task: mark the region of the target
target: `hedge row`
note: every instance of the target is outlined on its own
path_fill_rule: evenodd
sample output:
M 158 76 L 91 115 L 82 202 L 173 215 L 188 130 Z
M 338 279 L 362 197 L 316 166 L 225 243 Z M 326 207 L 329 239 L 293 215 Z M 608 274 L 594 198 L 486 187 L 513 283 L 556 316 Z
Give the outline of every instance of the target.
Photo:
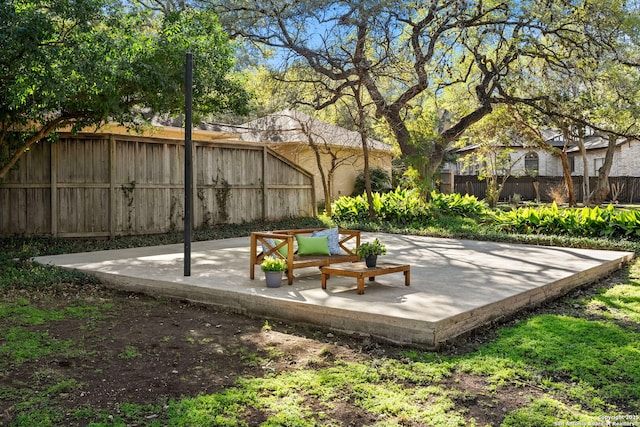
M 519 234 L 537 234 L 616 238 L 620 237 L 636 239 L 640 237 L 640 211 L 616 208 L 612 205 L 605 207 L 566 208 L 561 209 L 554 203 L 549 206 L 526 207 L 504 211 L 500 210 L 490 210 L 485 203 L 473 196 L 432 192 L 428 201 L 416 190 L 397 189 L 388 193 L 373 193 L 373 205 L 375 216 L 378 220 L 402 224 L 416 223 L 429 224 L 445 216 L 473 218 L 498 231 Z M 370 220 L 368 203 L 365 195 L 354 197 L 343 197 L 332 203 L 332 219 L 337 223 L 349 223 L 366 222 Z

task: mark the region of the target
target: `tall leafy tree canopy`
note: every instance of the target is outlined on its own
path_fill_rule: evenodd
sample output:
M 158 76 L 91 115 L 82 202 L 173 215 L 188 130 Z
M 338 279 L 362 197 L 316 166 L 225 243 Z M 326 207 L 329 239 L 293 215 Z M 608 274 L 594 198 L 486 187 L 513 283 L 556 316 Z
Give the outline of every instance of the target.
M 462 135 L 468 127 L 490 113 L 496 104 L 525 104 L 545 112 L 554 110 L 553 100 L 534 88 L 540 67 L 551 70 L 560 81 L 565 77 L 589 79 L 589 69 L 595 69 L 600 60 L 617 61 L 628 39 L 627 7 L 622 0 L 433 0 L 422 1 L 357 0 L 203 0 L 215 5 L 230 32 L 259 45 L 284 52 L 288 61 L 304 61 L 324 81 L 333 81 L 325 99 L 317 98 L 318 109 L 330 103 L 353 87 L 363 85 L 375 107 L 375 114 L 384 120 L 393 134 L 403 155 L 428 175 L 438 169 L 448 144 Z M 425 117 L 432 121 L 434 115 L 440 118 L 438 131 L 418 132 L 423 127 L 412 123 Z M 431 113 L 425 114 L 424 106 L 429 106 Z M 449 110 L 449 114 L 437 114 L 443 109 Z
M 108 0 L 7 0 L 0 3 L 0 134 L 0 180 L 30 146 L 45 139 L 59 128 L 69 126 L 78 129 L 112 120 L 124 123 L 141 123 L 140 111 L 145 107 L 155 113 L 175 114 L 182 111 L 184 104 L 184 71 L 185 53 L 189 51 L 194 53 L 194 109 L 203 114 L 227 111 L 244 112 L 248 97 L 241 83 L 233 74 L 233 48 L 214 13 L 194 10 L 172 11 L 162 15 L 130 8 Z

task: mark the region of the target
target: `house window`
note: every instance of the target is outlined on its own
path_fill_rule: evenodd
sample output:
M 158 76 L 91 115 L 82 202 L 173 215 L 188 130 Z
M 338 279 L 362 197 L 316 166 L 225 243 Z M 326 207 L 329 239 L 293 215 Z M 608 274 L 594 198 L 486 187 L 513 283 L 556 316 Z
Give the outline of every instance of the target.
M 533 176 L 538 174 L 539 168 L 539 158 L 537 152 L 530 152 L 525 155 L 525 171 L 528 175 Z
M 568 156 L 568 158 L 567 158 L 571 174 L 576 172 L 576 166 L 575 161 L 576 157 L 574 156 Z
M 601 168 L 604 164 L 604 158 L 595 158 L 594 161 L 594 176 L 597 176 L 599 172 L 600 166 Z

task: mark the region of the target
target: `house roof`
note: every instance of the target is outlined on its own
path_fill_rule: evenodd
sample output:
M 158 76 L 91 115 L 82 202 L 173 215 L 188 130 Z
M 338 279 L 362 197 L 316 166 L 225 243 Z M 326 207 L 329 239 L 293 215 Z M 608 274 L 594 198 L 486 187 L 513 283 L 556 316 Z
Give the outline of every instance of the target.
M 540 130 L 540 133 L 544 141 L 548 144 L 553 147 L 561 148 L 564 147 L 564 135 L 562 131 L 558 129 L 550 128 L 545 128 Z
M 312 136 L 316 142 L 355 148 L 361 148 L 361 137 L 359 133 L 337 126 L 333 125 L 294 110 L 284 110 L 246 123 L 240 126 L 240 136 L 243 141 L 279 143 L 308 143 L 308 135 Z M 369 147 L 376 150 L 391 151 L 392 145 L 368 138 Z
M 185 115 L 171 116 L 166 114 L 160 115 L 149 112 L 145 112 L 145 115 L 152 126 L 170 128 L 184 128 Z M 207 131 L 211 132 L 228 134 L 230 138 L 238 138 L 239 131 L 238 126 L 236 126 L 225 124 L 211 123 L 204 121 L 201 121 L 193 123 L 193 130 Z
M 558 129 L 547 128 L 540 131 L 542 136 L 546 143 L 554 147 L 562 148 L 564 145 L 564 134 Z M 598 134 L 595 134 L 584 137 L 584 144 L 586 151 L 604 149 L 606 149 L 608 145 L 608 141 L 607 137 Z M 526 144 L 516 139 L 507 145 L 501 144 L 496 144 L 497 147 L 503 146 L 506 147 L 531 149 L 535 149 L 536 146 Z M 473 151 L 478 148 L 477 144 L 452 149 L 457 153 L 463 153 Z M 567 150 L 567 153 L 574 153 L 579 152 L 579 148 L 572 143 Z M 624 144 L 629 140 L 625 138 L 619 138 L 616 143 L 617 146 Z
M 584 140 L 584 146 L 586 151 L 592 150 L 605 149 L 608 147 L 608 138 L 604 137 L 600 135 L 589 135 Z M 628 138 L 619 138 L 616 142 L 616 146 L 618 146 L 628 142 Z M 567 150 L 567 153 L 572 153 L 579 152 L 579 147 L 575 146 Z

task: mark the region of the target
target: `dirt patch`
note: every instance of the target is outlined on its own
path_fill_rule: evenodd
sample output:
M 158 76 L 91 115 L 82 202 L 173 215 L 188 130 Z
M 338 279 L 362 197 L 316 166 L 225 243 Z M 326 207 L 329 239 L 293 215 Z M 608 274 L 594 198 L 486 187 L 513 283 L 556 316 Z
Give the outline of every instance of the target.
M 154 404 L 184 397 L 220 392 L 234 386 L 239 378 L 273 375 L 302 368 L 319 368 L 332 365 L 337 359 L 343 362 L 363 362 L 376 357 L 405 358 L 402 348 L 375 342 L 366 337 L 342 335 L 234 314 L 220 309 L 183 302 L 159 300 L 141 295 L 107 290 L 98 285 L 86 286 L 66 285 L 40 291 L 14 291 L 4 297 L 7 301 L 29 300 L 31 306 L 47 309 L 58 309 L 78 305 L 103 306 L 102 310 L 87 316 L 47 322 L 29 327 L 33 332 L 44 332 L 61 343 L 71 339 L 78 350 L 68 357 L 44 356 L 20 364 L 4 365 L 0 381 L 4 396 L 0 403 L 0 424 L 8 424 L 14 421 L 21 401 L 47 395 L 48 388 L 64 379 L 73 379 L 75 385 L 51 395 L 56 405 L 68 414 L 82 406 L 109 412 L 116 411 L 123 403 Z M 489 392 L 483 378 L 457 373 L 439 384 L 455 393 L 455 410 L 464 412 L 479 425 L 499 425 L 507 413 L 527 404 L 532 396 L 540 395 L 539 390 L 508 387 Z M 344 426 L 374 424 L 375 417 L 349 401 L 337 401 L 330 416 Z M 467 352 L 493 336 L 493 329 L 485 329 L 446 349 L 442 353 Z M 249 425 L 258 425 L 266 419 L 264 414 L 256 411 L 247 415 Z M 0 328 L 7 329 L 11 320 L 0 317 Z M 62 425 L 78 424 L 78 416 L 66 419 Z M 305 404 L 312 409 L 316 406 L 312 399 Z

